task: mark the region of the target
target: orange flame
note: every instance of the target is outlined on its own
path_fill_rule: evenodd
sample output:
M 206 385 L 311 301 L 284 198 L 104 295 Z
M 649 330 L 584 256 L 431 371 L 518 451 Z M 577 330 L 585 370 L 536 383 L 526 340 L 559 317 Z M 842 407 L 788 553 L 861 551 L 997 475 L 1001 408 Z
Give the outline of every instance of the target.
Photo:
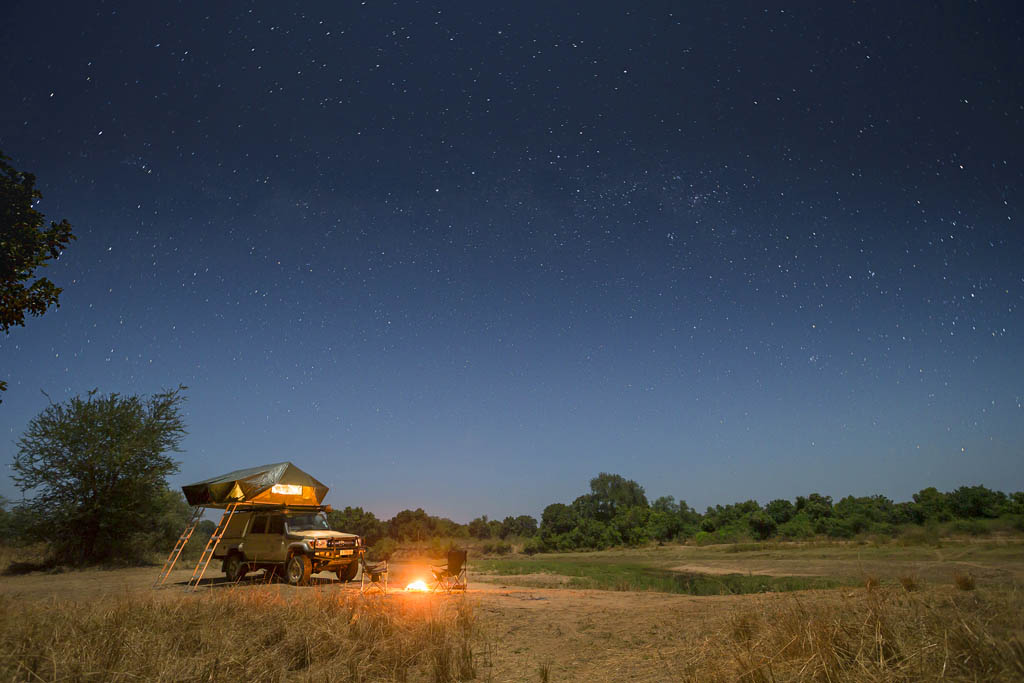
M 429 590 L 428 585 L 421 579 L 419 579 L 410 583 L 406 586 L 405 591 L 410 592 L 428 592 Z

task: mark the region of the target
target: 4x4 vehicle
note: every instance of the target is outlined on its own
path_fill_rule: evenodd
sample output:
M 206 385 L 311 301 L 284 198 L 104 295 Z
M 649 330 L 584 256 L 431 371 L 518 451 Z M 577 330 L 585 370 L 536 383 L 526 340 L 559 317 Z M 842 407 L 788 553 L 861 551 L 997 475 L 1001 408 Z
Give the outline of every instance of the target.
M 263 569 L 270 573 L 282 574 L 291 585 L 305 585 L 312 574 L 327 571 L 334 572 L 341 581 L 348 581 L 356 577 L 360 558 L 365 551 L 361 538 L 357 535 L 335 531 L 330 528 L 321 508 L 291 508 L 239 510 L 233 514 L 213 556 L 223 560 L 222 569 L 229 580 L 236 581 L 242 578 L 249 572 Z

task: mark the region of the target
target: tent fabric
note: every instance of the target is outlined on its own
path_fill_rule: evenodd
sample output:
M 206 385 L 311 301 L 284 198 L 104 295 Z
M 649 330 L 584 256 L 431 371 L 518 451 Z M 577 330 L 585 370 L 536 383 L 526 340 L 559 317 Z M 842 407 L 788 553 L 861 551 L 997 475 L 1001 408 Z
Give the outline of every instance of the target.
M 288 461 L 239 470 L 181 487 L 189 504 L 194 506 L 223 507 L 231 503 L 241 502 L 320 505 L 329 490 L 327 486 Z M 282 495 L 271 490 L 276 484 L 302 486 L 302 494 Z

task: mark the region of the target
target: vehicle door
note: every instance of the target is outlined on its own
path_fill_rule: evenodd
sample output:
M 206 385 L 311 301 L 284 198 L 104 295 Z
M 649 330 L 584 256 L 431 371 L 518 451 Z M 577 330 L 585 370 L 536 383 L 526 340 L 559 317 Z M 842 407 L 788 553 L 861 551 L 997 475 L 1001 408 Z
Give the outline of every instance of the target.
M 268 522 L 267 531 L 265 535 L 265 547 L 266 557 L 267 561 L 284 562 L 287 558 L 287 541 L 285 531 L 285 523 L 284 516 L 280 513 L 273 513 L 268 516 Z
M 257 514 L 252 517 L 249 529 L 246 535 L 244 550 L 248 559 L 253 562 L 267 561 L 267 556 L 268 534 L 266 533 L 268 517 L 266 514 Z

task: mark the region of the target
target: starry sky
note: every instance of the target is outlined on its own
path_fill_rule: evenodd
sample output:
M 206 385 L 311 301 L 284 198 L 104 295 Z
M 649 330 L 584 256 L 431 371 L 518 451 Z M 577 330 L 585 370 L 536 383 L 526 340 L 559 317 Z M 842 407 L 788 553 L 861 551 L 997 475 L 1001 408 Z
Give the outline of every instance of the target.
M 329 503 L 361 506 L 384 518 L 416 506 L 463 523 L 476 516 L 536 515 L 550 502 L 571 502 L 603 470 L 637 480 L 652 498 L 670 494 L 695 506 L 820 493 L 836 496 L 883 494 L 903 501 L 922 488 L 982 484 L 1005 491 L 1024 490 L 1024 237 L 1021 214 L 1024 140 L 1024 24 L 1015 2 L 718 2 L 368 2 L 6 2 L 1 10 L 0 147 L 16 167 L 37 174 L 47 218 L 70 220 L 79 238 L 45 274 L 65 289 L 60 307 L 1 338 L 0 371 L 10 385 L 0 406 L 0 463 L 9 464 L 28 421 L 47 405 L 90 390 L 147 394 L 182 383 L 189 387 L 179 485 L 243 467 L 289 459 L 330 486 Z M 3 476 L 0 494 L 17 500 L 21 493 Z

